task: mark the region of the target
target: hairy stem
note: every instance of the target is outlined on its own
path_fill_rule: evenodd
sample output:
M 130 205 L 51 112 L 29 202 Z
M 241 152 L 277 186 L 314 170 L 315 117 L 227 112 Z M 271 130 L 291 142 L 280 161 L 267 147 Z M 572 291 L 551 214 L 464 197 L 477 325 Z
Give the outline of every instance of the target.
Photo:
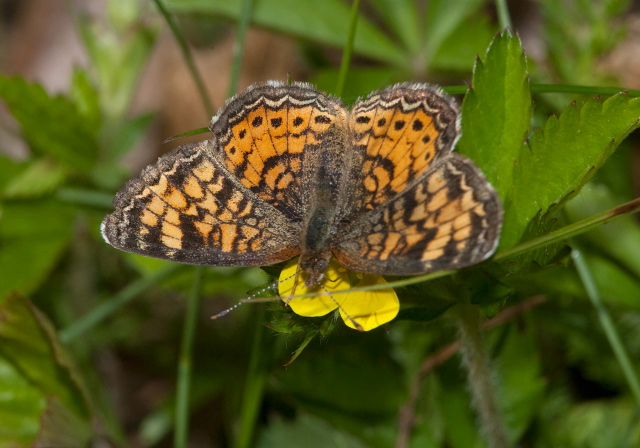
M 457 353 L 460 349 L 460 341 L 454 341 L 439 350 L 424 360 L 419 369 L 412 383 L 407 403 L 400 409 L 398 419 L 398 435 L 396 443 L 396 448 L 407 448 L 410 442 L 410 438 L 415 422 L 416 405 L 426 377 L 435 369 Z M 482 332 L 503 325 L 519 317 L 545 302 L 545 296 L 538 295 L 530 298 L 518 304 L 503 310 L 496 316 L 489 320 L 485 321 L 481 327 Z
M 471 390 L 474 405 L 476 409 L 489 446 L 493 448 L 508 448 L 509 445 L 498 407 L 497 398 L 492 378 L 492 372 L 489 361 L 482 342 L 480 322 L 480 313 L 477 306 L 469 304 L 460 304 L 453 309 L 459 329 L 459 339 L 463 364 L 467 371 L 469 386 Z

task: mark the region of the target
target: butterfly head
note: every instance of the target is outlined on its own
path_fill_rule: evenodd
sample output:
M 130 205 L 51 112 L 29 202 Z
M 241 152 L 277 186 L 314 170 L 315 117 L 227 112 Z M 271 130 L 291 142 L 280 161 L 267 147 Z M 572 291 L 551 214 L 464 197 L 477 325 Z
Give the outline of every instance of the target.
M 315 251 L 302 253 L 300 257 L 299 265 L 306 274 L 305 282 L 305 286 L 310 287 L 319 286 L 323 279 L 324 279 L 325 273 L 329 266 L 329 261 L 331 257 L 331 254 L 329 250 L 325 250 L 321 251 Z

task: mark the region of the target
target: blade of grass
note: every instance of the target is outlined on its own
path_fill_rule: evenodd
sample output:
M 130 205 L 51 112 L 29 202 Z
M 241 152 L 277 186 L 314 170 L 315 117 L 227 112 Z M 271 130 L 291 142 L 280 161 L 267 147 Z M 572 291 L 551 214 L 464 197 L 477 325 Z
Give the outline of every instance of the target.
M 59 335 L 60 339 L 63 343 L 69 343 L 84 333 L 90 330 L 119 309 L 124 305 L 135 298 L 140 294 L 186 266 L 177 264 L 171 264 L 146 277 L 144 277 L 130 284 L 124 289 L 109 299 L 99 305 L 72 324 L 60 331 Z
M 163 141 L 162 144 L 167 143 L 177 139 L 210 132 L 209 128 L 207 127 L 203 127 L 201 128 L 200 128 L 184 132 L 168 138 Z
M 442 89 L 447 93 L 451 95 L 465 95 L 469 89 L 469 85 L 455 85 L 451 86 L 442 86 Z
M 531 84 L 531 89 L 533 93 L 567 93 L 599 95 L 614 95 L 623 91 L 627 91 L 630 97 L 636 97 L 640 96 L 640 90 L 627 89 L 620 87 L 590 86 L 571 85 L 561 84 Z
M 244 0 L 242 6 L 240 18 L 237 29 L 235 42 L 234 43 L 233 62 L 229 87 L 228 92 L 228 98 L 232 97 L 237 91 L 238 81 L 244 53 L 245 41 L 253 10 L 254 0 Z
M 240 420 L 240 430 L 235 444 L 236 448 L 250 448 L 254 438 L 256 423 L 260 406 L 262 402 L 264 389 L 269 371 L 268 368 L 268 360 L 271 356 L 271 344 L 264 344 L 264 336 L 265 328 L 262 324 L 264 317 L 264 310 L 256 310 L 255 315 L 255 330 L 248 369 L 243 391 Z
M 108 209 L 113 206 L 113 194 L 101 192 L 102 191 L 73 188 L 61 188 L 56 191 L 56 196 L 63 201 L 79 205 L 84 205 Z
M 638 408 L 640 408 L 640 381 L 622 341 L 610 315 L 601 300 L 599 291 L 590 270 L 587 262 L 574 242 L 572 242 L 573 249 L 571 254 L 577 271 L 587 294 L 596 312 L 601 325 L 633 394 Z
M 640 97 L 640 90 L 628 89 L 623 87 L 601 86 L 589 86 L 558 84 L 532 84 L 530 85 L 532 93 L 556 93 L 579 94 L 602 95 L 614 95 L 624 91 L 626 91 L 630 97 Z M 455 85 L 451 86 L 443 86 L 444 91 L 452 95 L 462 95 L 466 93 L 469 87 L 465 85 Z
M 577 94 L 600 95 L 614 95 L 626 90 L 630 97 L 640 97 L 640 90 L 628 89 L 623 87 L 601 86 L 587 86 L 558 84 L 530 84 L 532 93 L 558 93 Z M 443 86 L 444 91 L 452 95 L 464 95 L 468 91 L 469 87 L 465 85 L 454 85 L 450 86 Z
M 501 261 L 512 257 L 516 255 L 537 249 L 550 244 L 559 242 L 586 232 L 600 225 L 628 214 L 640 211 L 640 198 L 638 198 L 612 209 L 579 221 L 536 238 L 517 245 L 510 249 L 501 252 L 492 258 L 495 261 Z
M 201 288 L 204 269 L 201 265 L 194 268 L 194 278 L 191 291 L 188 298 L 178 366 L 178 372 L 175 415 L 174 448 L 186 448 L 188 439 L 189 413 L 189 397 L 191 381 L 193 342 L 197 324 L 198 311 L 200 307 L 201 297 Z
M 193 59 L 190 49 L 172 17 L 163 4 L 161 0 L 154 0 L 154 2 L 170 28 L 179 46 L 189 70 L 198 90 L 206 112 L 210 118 L 214 114 L 214 108 L 208 95 L 203 81 Z
M 510 17 L 506 0 L 496 0 L 496 6 L 500 28 L 504 30 L 505 28 L 513 29 Z
M 335 92 L 334 92 L 336 96 L 340 97 L 343 92 L 346 79 L 352 56 L 354 42 L 358 21 L 360 0 L 355 0 L 352 5 L 350 19 L 347 41 L 345 45 Z

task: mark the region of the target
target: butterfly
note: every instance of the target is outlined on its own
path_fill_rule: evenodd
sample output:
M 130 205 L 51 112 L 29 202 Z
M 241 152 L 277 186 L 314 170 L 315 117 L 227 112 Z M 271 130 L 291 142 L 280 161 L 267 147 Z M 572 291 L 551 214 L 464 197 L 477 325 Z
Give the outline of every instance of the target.
M 467 157 L 451 152 L 460 134 L 458 110 L 453 99 L 437 88 L 426 84 L 404 83 L 374 92 L 347 109 L 340 100 L 321 92 L 306 83 L 287 84 L 273 81 L 252 86 L 229 100 L 210 123 L 212 138 L 175 149 L 144 170 L 139 177 L 126 184 L 114 199 L 114 211 L 102 221 L 102 234 L 108 243 L 121 250 L 189 264 L 217 266 L 257 266 L 275 264 L 299 256 L 296 269 L 305 288 L 321 285 L 332 259 L 350 270 L 367 274 L 410 275 L 469 266 L 490 257 L 497 246 L 503 215 L 500 199 L 481 171 Z

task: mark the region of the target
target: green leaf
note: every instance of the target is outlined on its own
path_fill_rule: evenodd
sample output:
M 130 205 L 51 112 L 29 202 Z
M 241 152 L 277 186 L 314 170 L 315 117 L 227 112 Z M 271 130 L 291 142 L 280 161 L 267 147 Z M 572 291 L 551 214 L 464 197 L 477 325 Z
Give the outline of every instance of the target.
M 21 446 L 28 446 L 35 438 L 38 432 L 39 424 L 39 417 L 44 411 L 46 407 L 46 401 L 36 387 L 32 386 L 19 370 L 1 356 L 0 358 L 0 447 L 15 446 L 14 444 Z
M 362 416 L 366 418 L 382 418 L 395 415 L 398 407 L 405 396 L 400 369 L 390 360 L 373 356 L 363 350 L 357 349 L 334 351 L 330 357 L 307 347 L 307 353 L 291 364 L 286 371 L 281 371 L 278 375 L 279 382 L 284 390 L 309 406 L 331 409 L 331 413 L 340 413 L 351 417 Z M 352 386 L 358 383 L 358 387 Z
M 142 17 L 138 16 L 136 23 L 131 16 L 123 19 L 128 22 L 129 32 L 106 30 L 103 23 L 91 21 L 83 16 L 78 23 L 80 35 L 92 63 L 92 67 L 97 75 L 98 96 L 102 111 L 107 118 L 118 118 L 124 115 L 136 89 L 138 78 L 154 45 L 157 32 L 154 27 L 144 23 Z M 140 13 L 137 8 L 131 8 L 127 14 Z M 117 25 L 126 25 L 122 23 Z
M 18 161 L 8 157 L 0 155 L 0 198 L 3 194 L 4 190 L 8 185 L 12 183 L 13 179 L 21 175 L 21 173 L 29 167 L 30 162 L 26 161 Z
M 6 103 L 13 116 L 20 124 L 24 138 L 34 153 L 41 155 L 47 155 L 60 162 L 79 171 L 88 171 L 94 165 L 98 151 L 97 140 L 98 129 L 94 125 L 81 111 L 78 106 L 67 98 L 62 96 L 50 96 L 40 84 L 30 83 L 20 77 L 8 77 L 0 74 L 0 96 Z
M 53 328 L 43 315 L 28 301 L 14 294 L 2 299 L 0 303 L 0 374 L 4 379 L 0 383 L 0 439 L 0 446 L 84 446 L 91 437 L 91 410 L 85 397 L 83 388 L 63 349 L 55 339 Z M 6 410 L 11 410 L 5 418 Z
M 458 144 L 459 151 L 472 159 L 479 166 L 505 203 L 505 208 L 508 207 L 509 192 L 512 186 L 514 163 L 518 156 L 529 131 L 532 110 L 526 59 L 519 38 L 506 31 L 494 38 L 487 52 L 484 63 L 479 58 L 475 65 L 472 85 L 464 99 L 462 107 L 462 136 Z
M 108 139 L 106 150 L 107 156 L 112 163 L 119 162 L 121 158 L 129 152 L 144 134 L 144 133 L 155 118 L 155 113 L 145 113 L 126 120 L 115 129 L 111 130 L 111 134 Z
M 631 308 L 640 309 L 640 282 L 639 277 L 631 272 L 633 269 L 637 270 L 639 266 L 627 265 L 621 265 L 610 258 L 584 252 L 584 256 L 588 263 L 596 285 L 601 295 L 602 301 L 615 306 L 625 306 Z M 579 291 L 578 297 L 584 298 L 584 291 Z
M 34 290 L 44 279 L 72 237 L 74 213 L 72 208 L 62 202 L 52 199 L 34 201 L 8 201 L 0 204 L 0 280 L 0 297 L 4 297 L 10 292 L 14 290 L 27 294 Z
M 471 398 L 467 390 L 459 383 L 449 386 L 443 385 L 438 397 L 443 419 L 446 423 L 445 427 L 447 446 L 454 448 L 461 448 L 476 447 L 478 442 L 479 436 L 472 411 Z
M 640 437 L 640 424 L 637 417 L 637 407 L 631 402 L 620 400 L 601 400 L 574 405 L 566 414 L 558 415 L 553 423 L 555 433 L 549 442 L 551 446 L 559 446 L 593 448 L 637 448 Z
M 255 3 L 252 13 L 252 24 L 264 27 L 286 34 L 306 39 L 316 43 L 341 48 L 345 45 L 349 26 L 349 7 L 345 2 L 337 0 L 325 0 L 320 3 L 295 0 L 262 0 Z M 407 67 L 410 62 L 398 47 L 366 19 L 360 15 L 353 50 L 358 54 L 401 67 Z M 215 2 L 208 0 L 166 0 L 165 5 L 175 13 L 192 13 L 209 14 L 236 20 L 240 17 L 243 0 L 234 0 Z
M 64 167 L 48 158 L 43 157 L 26 164 L 24 170 L 19 174 L 12 177 L 5 187 L 2 195 L 5 199 L 24 198 L 32 198 L 51 193 L 65 181 L 67 171 Z
M 278 419 L 271 423 L 260 435 L 256 446 L 260 448 L 301 447 L 334 447 L 365 448 L 368 446 L 358 439 L 344 431 L 339 430 L 325 421 L 313 416 L 307 414 L 303 414 L 294 421 L 290 422 Z
M 422 42 L 420 30 L 421 23 L 419 23 L 417 3 L 413 0 L 371 0 L 371 4 L 377 11 L 380 17 L 403 43 L 404 47 L 411 54 L 418 55 Z
M 624 138 L 632 131 L 640 126 L 640 98 L 630 98 L 625 94 L 618 94 L 604 101 L 597 97 L 579 105 L 574 102 L 566 108 L 559 118 L 554 116 L 549 118 L 543 131 L 536 130 L 530 140 L 530 144 L 522 149 L 514 175 L 509 204 L 505 209 L 505 216 L 500 248 L 509 248 L 520 240 L 531 220 L 541 211 L 545 212 L 554 204 L 562 205 L 567 199 L 575 195 L 612 153 Z
M 107 13 L 110 24 L 119 32 L 126 32 L 128 27 L 135 27 L 140 24 L 137 22 L 144 13 L 144 8 L 148 7 L 144 3 L 132 2 L 128 0 L 109 0 L 107 3 Z
M 81 114 L 85 117 L 90 128 L 93 129 L 98 129 L 101 121 L 101 114 L 98 95 L 96 90 L 90 80 L 87 71 L 76 68 L 73 73 L 71 80 L 69 95 L 76 105 Z
M 100 162 L 92 172 L 92 179 L 100 188 L 108 190 L 116 190 L 121 187 L 122 183 L 131 176 L 130 170 L 123 166 L 122 159 L 134 146 L 143 136 L 148 127 L 156 116 L 152 113 L 145 113 L 132 118 L 110 123 L 110 125 L 105 127 L 102 134 L 103 150 L 102 156 Z
M 447 37 L 431 59 L 428 69 L 431 72 L 437 71 L 442 72 L 450 72 L 444 74 L 450 76 L 452 71 L 467 73 L 469 71 L 471 62 L 480 54 L 484 53 L 495 34 L 495 28 L 488 17 L 478 14 L 467 18 Z
M 519 274 L 524 276 L 533 274 L 542 268 L 552 265 L 560 264 L 565 265 L 569 264 L 570 248 L 563 242 L 551 243 L 537 249 L 528 251 L 506 259 L 496 264 L 490 263 L 491 268 L 497 268 L 493 272 L 497 277 L 503 280 L 508 276 Z M 543 214 L 541 211 L 533 217 L 527 226 L 523 235 L 522 241 L 528 241 L 547 234 L 555 230 L 557 226 L 559 209 L 558 204 L 553 204 Z
M 504 338 L 504 344 L 496 361 L 496 367 L 499 373 L 499 401 L 511 442 L 516 443 L 532 423 L 539 405 L 543 397 L 546 385 L 541 375 L 541 364 L 536 350 L 534 329 L 530 326 L 527 331 L 520 331 L 511 325 L 508 337 Z M 502 336 L 494 332 L 493 336 Z
M 479 12 L 479 8 L 485 5 L 483 0 L 432 0 L 426 3 L 425 14 L 425 33 L 422 39 L 425 46 L 424 51 L 426 58 L 426 67 L 430 67 L 432 58 L 443 49 L 444 43 L 460 26 L 467 18 L 471 18 L 478 19 Z

